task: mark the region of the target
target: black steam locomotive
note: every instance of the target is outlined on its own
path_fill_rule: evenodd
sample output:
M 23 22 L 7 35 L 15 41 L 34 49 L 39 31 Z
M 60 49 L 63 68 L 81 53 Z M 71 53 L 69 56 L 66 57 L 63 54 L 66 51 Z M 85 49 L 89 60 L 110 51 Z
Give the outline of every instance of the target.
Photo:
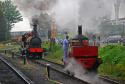
M 37 24 L 33 25 L 33 31 L 31 33 L 27 33 L 23 35 L 22 36 L 22 53 L 21 51 L 22 55 L 23 57 L 24 55 L 29 58 L 42 58 L 43 52 L 45 51 L 41 46 L 42 41 L 41 40 L 37 32 L 37 25 L 35 25 Z

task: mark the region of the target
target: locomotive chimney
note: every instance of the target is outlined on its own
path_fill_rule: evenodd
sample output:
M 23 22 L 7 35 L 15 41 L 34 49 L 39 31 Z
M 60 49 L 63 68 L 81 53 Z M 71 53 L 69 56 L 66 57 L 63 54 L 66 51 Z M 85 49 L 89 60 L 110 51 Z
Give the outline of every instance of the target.
M 37 25 L 35 24 L 33 24 L 33 31 L 36 31 L 37 29 Z
M 82 35 L 82 25 L 78 25 L 78 35 Z
M 34 36 L 37 36 L 37 24 L 33 24 L 33 30 Z
M 38 22 L 39 24 L 38 17 L 37 16 L 33 16 L 32 19 L 32 21 L 33 31 L 32 31 L 34 36 L 38 36 L 37 30 Z

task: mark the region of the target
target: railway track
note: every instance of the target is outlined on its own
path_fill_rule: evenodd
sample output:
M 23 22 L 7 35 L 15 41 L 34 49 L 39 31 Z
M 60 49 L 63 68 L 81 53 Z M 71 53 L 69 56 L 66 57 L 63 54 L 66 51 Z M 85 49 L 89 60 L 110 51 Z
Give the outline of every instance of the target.
M 43 59 L 41 60 L 35 60 L 36 63 L 43 65 L 49 64 L 51 69 L 52 69 L 65 74 L 68 75 L 67 73 L 63 71 L 64 67 L 65 66 L 54 62 Z M 96 84 L 101 84 L 102 83 L 105 84 L 123 84 L 116 81 L 103 76 L 98 76 Z M 75 77 L 73 77 L 81 81 L 83 80 L 83 79 Z M 97 83 L 97 82 L 102 82 L 100 83 Z M 90 81 L 86 82 L 89 83 L 89 82 Z M 72 76 L 71 75 L 71 77 L 72 77 Z
M 40 65 L 40 66 L 47 67 L 48 63 L 50 65 L 49 68 L 49 73 L 50 77 L 49 78 L 53 80 L 56 80 L 64 84 L 91 84 L 89 82 L 82 80 L 68 74 L 64 71 L 63 72 L 63 68 L 59 68 L 58 66 L 52 67 L 51 68 L 51 64 L 46 62 L 41 62 L 37 60 L 32 60 L 32 62 L 33 62 Z M 62 70 L 61 71 L 61 69 L 62 69 Z M 61 79 L 60 80 L 60 78 L 61 78 Z
M 0 75 L 0 80 L 1 78 L 0 83 L 1 84 L 34 84 L 30 79 L 21 72 L 18 70 L 13 66 L 6 60 L 0 55 L 0 66 L 1 64 L 0 69 L 1 74 L 4 74 L 2 75 L 4 76 Z
M 72 76 L 68 74 L 63 70 L 64 68 L 64 66 L 60 64 L 50 61 L 44 59 L 40 60 L 32 60 L 32 62 L 33 62 L 40 65 L 40 66 L 47 67 L 47 64 L 51 65 L 49 66 L 50 70 L 50 73 L 57 72 L 60 74 L 62 74 L 68 77 L 69 78 L 73 78 L 71 79 L 76 80 L 82 82 L 82 84 L 90 84 L 92 83 L 88 81 L 88 82 L 83 80 L 83 79 L 76 77 Z M 121 83 L 120 83 L 111 79 L 107 78 L 108 77 L 98 76 L 98 80 L 102 80 L 101 81 L 101 83 L 98 83 L 97 83 L 98 81 L 94 84 L 99 84 L 103 83 L 104 84 L 123 84 Z M 52 79 L 56 80 L 57 79 L 58 81 L 58 78 L 54 78 L 51 76 Z M 19 57 L 19 54 L 15 54 L 18 55 Z M 62 80 L 62 82 L 63 82 L 63 81 Z M 102 81 L 103 81 L 104 82 L 102 82 Z M 79 82 L 79 84 L 80 84 L 80 83 Z
M 52 66 L 52 62 L 51 65 L 48 61 L 47 63 L 47 60 L 29 60 L 32 62 L 39 65 L 39 66 L 43 68 L 47 68 L 47 65 L 50 64 L 49 69 L 49 76 L 50 74 L 49 78 L 50 80 L 54 80 L 57 81 L 62 84 L 91 84 L 89 82 L 85 81 L 82 80 L 68 74 L 64 71 L 63 70 L 63 66 L 61 65 L 56 66 L 58 67 L 54 66 L 56 67 L 50 67 Z M 19 56 L 21 54 L 15 54 Z M 62 67 L 59 67 L 60 66 Z
M 93 80 L 92 81 L 90 80 L 89 81 L 85 81 L 82 78 L 79 77 L 72 76 L 68 74 L 64 71 L 64 65 L 62 65 L 51 61 L 49 61 L 45 59 L 42 59 L 42 60 L 32 60 L 32 62 L 36 63 L 36 64 L 39 64 L 40 66 L 43 66 L 46 67 L 48 63 L 50 66 L 49 66 L 51 70 L 55 71 L 69 77 L 70 78 L 74 79 L 74 80 L 81 81 L 82 82 L 82 84 L 85 83 L 85 84 L 101 84 L 102 82 L 103 84 L 123 84 L 116 81 L 103 76 L 98 76 L 98 78 L 96 78 L 97 79 L 97 82 L 95 82 L 95 80 L 94 81 L 95 83 L 90 83 L 93 82 Z M 19 54 L 18 55 L 19 55 Z M 51 73 L 51 72 L 50 72 Z M 52 72 L 53 73 L 53 72 Z M 90 81 L 91 81 L 91 82 Z M 99 82 L 99 83 L 98 83 Z

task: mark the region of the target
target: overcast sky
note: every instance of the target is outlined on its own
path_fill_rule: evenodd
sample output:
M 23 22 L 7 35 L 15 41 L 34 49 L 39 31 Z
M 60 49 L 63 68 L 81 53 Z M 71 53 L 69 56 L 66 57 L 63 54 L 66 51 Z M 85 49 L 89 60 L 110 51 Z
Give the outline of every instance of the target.
M 23 21 L 21 21 L 15 24 L 14 28 L 12 28 L 11 32 L 20 31 L 31 31 L 29 20 L 25 17 L 23 17 Z

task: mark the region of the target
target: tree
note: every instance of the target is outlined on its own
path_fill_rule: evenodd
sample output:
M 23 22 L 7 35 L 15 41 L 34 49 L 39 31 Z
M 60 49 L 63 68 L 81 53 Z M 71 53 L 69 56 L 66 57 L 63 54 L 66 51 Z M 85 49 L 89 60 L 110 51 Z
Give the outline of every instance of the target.
M 7 1 L 3 2 L 4 16 L 5 14 L 6 19 L 10 29 L 11 29 L 15 22 L 16 23 L 20 21 L 22 21 L 22 17 L 19 11 L 18 11 L 16 6 L 14 6 L 11 0 L 5 0 Z
M 2 3 L 3 13 L 5 17 L 6 21 L 7 29 L 5 33 L 6 33 L 6 38 L 7 40 L 10 36 L 10 32 L 11 28 L 15 25 L 14 24 L 20 21 L 22 21 L 22 17 L 19 11 L 18 11 L 16 6 L 14 6 L 11 0 L 7 0 L 3 2 Z
M 7 29 L 6 24 L 5 15 L 4 17 L 2 6 L 2 2 L 0 2 L 0 41 L 4 41 L 5 39 L 5 33 Z

